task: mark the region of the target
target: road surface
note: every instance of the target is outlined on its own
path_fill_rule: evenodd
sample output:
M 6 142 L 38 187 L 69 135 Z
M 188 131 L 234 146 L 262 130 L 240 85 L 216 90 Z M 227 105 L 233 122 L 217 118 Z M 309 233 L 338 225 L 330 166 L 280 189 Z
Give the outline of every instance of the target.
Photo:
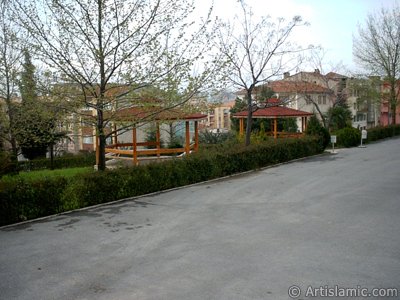
M 196 299 L 289 299 L 288 288 L 294 285 L 303 291 L 298 299 L 308 299 L 311 289 L 343 288 L 400 288 L 400 139 L 392 139 L 370 145 L 366 148 L 339 149 L 337 154 L 327 154 L 222 180 L 200 184 L 160 194 L 54 217 L 39 221 L 0 229 L 0 299 Z

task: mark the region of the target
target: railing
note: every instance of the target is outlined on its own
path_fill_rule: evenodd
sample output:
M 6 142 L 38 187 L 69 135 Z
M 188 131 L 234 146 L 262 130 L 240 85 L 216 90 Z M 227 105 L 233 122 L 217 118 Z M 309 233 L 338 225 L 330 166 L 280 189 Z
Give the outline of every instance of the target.
M 286 132 L 277 132 L 277 138 L 302 138 L 304 135 L 304 133 Z M 274 136 L 274 133 L 272 132 L 267 132 L 266 135 L 270 136 Z
M 192 143 L 188 149 L 183 147 L 181 148 L 166 148 L 144 149 L 138 149 L 137 147 L 152 146 L 157 146 L 157 142 L 141 142 L 136 144 L 136 149 L 135 151 L 133 143 L 122 143 L 107 145 L 105 151 L 107 158 L 126 159 L 133 160 L 136 165 L 142 156 L 143 159 L 158 159 L 172 157 L 178 157 L 188 153 L 186 152 L 196 151 L 196 145 Z M 133 149 L 118 149 L 122 147 L 128 147 Z M 169 155 L 171 156 L 162 156 L 163 155 Z

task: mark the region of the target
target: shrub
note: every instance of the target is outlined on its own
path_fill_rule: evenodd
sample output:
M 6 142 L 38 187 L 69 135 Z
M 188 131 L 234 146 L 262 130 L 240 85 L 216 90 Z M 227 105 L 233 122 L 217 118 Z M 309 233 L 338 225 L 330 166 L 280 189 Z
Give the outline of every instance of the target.
M 199 142 L 203 144 L 220 144 L 235 138 L 235 134 L 232 132 L 214 132 L 216 133 L 206 130 L 199 133 Z
M 77 167 L 94 166 L 96 161 L 95 157 L 95 153 L 91 152 L 87 153 L 81 153 L 74 155 L 67 155 L 60 157 L 54 158 L 53 167 L 56 169 L 68 168 Z M 51 169 L 51 163 L 50 159 L 34 159 L 36 160 L 24 161 L 18 162 L 18 166 L 19 170 L 28 171 L 47 169 Z
M 8 224 L 58 213 L 64 211 L 62 201 L 62 195 L 67 185 L 67 180 L 62 177 L 55 177 L 32 181 L 26 181 L 20 178 L 14 180 L 0 181 L 0 226 Z
M 322 151 L 329 145 L 330 141 L 330 135 L 328 130 L 323 126 L 322 125 L 316 116 L 312 116 L 307 124 L 306 134 L 308 135 L 315 136 L 319 137 L 320 146 L 322 150 L 320 151 Z
M 238 144 L 234 147 L 220 145 L 208 151 L 202 151 L 183 158 L 129 168 L 77 174 L 71 178 L 62 177 L 42 178 L 28 181 L 20 178 L 4 180 L 0 180 L 0 225 L 4 225 L 77 208 L 150 193 L 250 170 L 268 166 L 275 163 L 288 161 L 322 152 L 318 139 L 314 138 L 303 138 L 305 139 L 282 140 L 271 143 L 258 144 L 247 147 Z
M 4 151 L 0 151 L 0 178 L 4 175 L 9 174 L 16 173 L 16 164 L 12 158 L 11 154 L 8 152 Z
M 359 145 L 361 140 L 361 134 L 360 130 L 357 129 L 352 127 L 347 127 L 336 131 L 335 133 L 337 137 L 337 142 L 338 146 L 349 147 L 351 147 Z
M 385 127 L 381 126 L 380 126 L 373 128 L 367 130 L 367 142 L 375 141 L 381 139 L 394 136 L 396 135 L 400 135 L 400 125 L 390 125 Z

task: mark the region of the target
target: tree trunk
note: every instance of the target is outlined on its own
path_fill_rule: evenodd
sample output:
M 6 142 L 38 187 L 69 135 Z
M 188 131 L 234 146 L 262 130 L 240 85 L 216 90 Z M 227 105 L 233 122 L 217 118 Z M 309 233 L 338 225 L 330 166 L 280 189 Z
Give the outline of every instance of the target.
M 393 126 L 396 122 L 396 94 L 395 90 L 396 84 L 396 80 L 392 77 L 390 80 L 390 91 L 388 107 L 390 109 L 387 111 L 392 113 L 391 120 L 391 124 L 393 124 Z M 389 118 L 388 120 L 388 125 L 390 125 Z
M 391 105 L 392 118 L 391 122 L 394 126 L 396 123 L 396 105 L 394 104 Z
M 12 153 L 11 158 L 12 162 L 17 163 L 18 161 L 18 149 L 16 140 L 13 133 L 11 132 L 10 131 L 11 138 L 10 136 L 10 141 Z M 11 130 L 12 132 L 12 129 Z
M 251 94 L 252 90 L 250 89 L 247 94 L 247 100 L 248 110 L 246 126 L 246 127 L 245 146 L 249 146 L 251 142 L 251 136 L 252 118 L 253 113 L 252 102 L 252 98 Z
M 97 103 L 97 132 L 99 139 L 99 153 L 98 170 L 103 171 L 106 169 L 105 149 L 106 143 L 106 139 L 104 129 L 104 100 L 106 89 L 107 84 L 105 72 L 105 58 L 103 46 L 103 22 L 105 17 L 103 13 L 103 6 L 104 4 L 102 0 L 97 0 L 98 18 L 98 22 L 97 27 L 98 31 L 97 33 L 98 41 L 100 76 L 100 90 L 99 97 Z
M 174 142 L 175 144 L 175 135 L 173 122 L 170 122 L 169 125 L 169 136 L 170 140 L 169 143 L 171 146 Z
M 9 122 L 9 129 L 10 141 L 12 152 L 12 160 L 15 160 L 16 163 L 18 159 L 18 148 L 16 140 L 14 134 L 14 115 L 15 111 L 14 104 L 12 103 L 10 95 L 6 96 L 6 103 L 7 111 Z M 7 88 L 7 93 L 9 94 L 9 88 Z M 7 83 L 7 87 L 8 85 L 10 83 Z
M 51 144 L 50 147 L 50 169 L 53 170 L 54 170 L 54 144 Z
M 310 101 L 311 101 L 320 116 L 321 120 L 322 123 L 324 128 L 329 129 L 330 122 L 330 118 L 327 123 L 324 116 L 324 115 L 321 110 L 319 106 L 311 97 L 311 96 L 306 95 L 306 98 Z
M 98 109 L 97 112 L 97 134 L 99 139 L 98 150 L 99 156 L 98 167 L 97 165 L 98 170 L 103 171 L 106 169 L 105 150 L 106 143 L 106 139 L 104 129 L 103 109 Z

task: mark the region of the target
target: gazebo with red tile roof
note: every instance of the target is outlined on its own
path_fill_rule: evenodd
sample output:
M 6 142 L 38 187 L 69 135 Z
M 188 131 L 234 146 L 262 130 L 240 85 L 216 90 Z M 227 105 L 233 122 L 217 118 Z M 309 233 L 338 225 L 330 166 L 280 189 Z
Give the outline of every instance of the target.
M 281 104 L 279 99 L 273 98 L 266 101 L 265 107 L 259 108 L 252 113 L 252 118 L 257 119 L 272 119 L 274 123 L 273 126 L 274 129 L 273 134 L 274 138 L 277 138 L 278 134 L 277 129 L 277 119 L 282 118 L 295 118 L 302 117 L 302 131 L 305 131 L 307 122 L 307 118 L 313 115 L 313 113 L 307 112 L 286 107 Z M 245 124 L 244 120 L 248 117 L 248 111 L 246 110 L 234 114 L 233 118 L 239 118 L 239 131 L 242 136 L 244 133 Z
M 132 156 L 133 164 L 136 165 L 139 163 L 139 157 L 148 157 L 152 156 L 160 159 L 162 154 L 177 154 L 182 153 L 189 154 L 191 150 L 196 151 L 198 150 L 199 142 L 199 121 L 207 118 L 207 115 L 199 113 L 188 113 L 176 108 L 168 109 L 164 109 L 152 106 L 153 107 L 133 107 L 124 109 L 117 112 L 113 119 L 117 122 L 128 122 L 136 124 L 136 125 L 132 126 L 132 143 L 118 143 L 117 135 L 114 135 L 114 144 L 106 146 L 106 154 L 113 155 L 112 158 L 123 158 L 127 156 Z M 185 121 L 185 144 L 183 148 L 176 148 L 162 149 L 161 147 L 160 128 L 160 122 L 164 121 Z M 148 121 L 156 122 L 156 142 L 137 142 L 137 125 Z M 194 122 L 194 144 L 190 144 L 190 122 Z M 138 147 L 142 147 L 144 146 L 155 146 L 155 149 L 138 149 Z M 125 148 L 127 147 L 132 147 L 132 150 L 118 149 L 121 148 Z M 98 145 L 96 145 L 96 149 L 98 149 Z

